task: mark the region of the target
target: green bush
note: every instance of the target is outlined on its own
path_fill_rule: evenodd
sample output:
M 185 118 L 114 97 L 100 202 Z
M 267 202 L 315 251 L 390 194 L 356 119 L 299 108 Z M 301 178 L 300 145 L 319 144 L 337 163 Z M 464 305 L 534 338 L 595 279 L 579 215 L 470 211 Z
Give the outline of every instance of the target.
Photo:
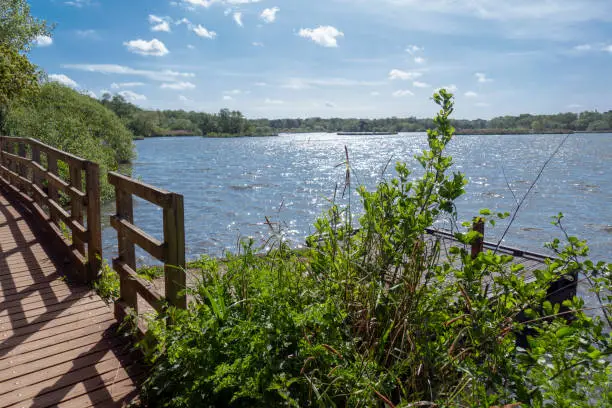
M 612 400 L 610 356 L 612 339 L 603 329 L 603 320 L 586 316 L 583 299 L 575 298 L 560 305 L 545 300 L 550 283 L 581 270 L 592 281 L 608 314 L 612 265 L 579 260 L 589 252 L 584 243 L 569 236 L 566 248 L 558 240 L 548 245 L 560 255 L 535 272 L 535 280 L 527 282 L 510 256 L 484 252 L 474 259 L 462 245 L 441 256 L 439 244 L 425 239 L 425 229 L 441 216 L 457 219 L 453 201 L 463 193 L 465 179 L 461 173 L 446 175 L 453 162 L 443 151 L 455 132 L 448 119 L 453 110 L 452 96 L 443 90 L 433 96 L 442 109 L 435 120 L 436 129 L 428 132 L 429 149 L 416 157 L 425 174 L 414 181 L 406 164 L 396 164 L 397 178 L 379 183 L 375 192 L 359 191 L 365 211 L 358 231 L 351 228 L 351 208 L 335 206 L 315 223 L 318 233 L 306 251 L 293 252 L 282 242 L 265 256 L 256 255 L 251 242 L 245 243 L 242 252 L 223 261 L 202 258 L 198 264 L 200 283 L 188 291 L 193 299 L 187 311 L 170 308 L 149 323 L 149 331 L 139 345 L 151 367 L 142 394 L 151 406 L 178 407 L 269 407 L 273 406 L 318 407 L 479 407 L 506 406 L 565 407 L 610 406 Z M 467 244 L 479 235 L 472 230 L 456 236 Z M 519 347 L 521 333 L 527 333 L 525 348 Z M 488 210 L 481 211 L 482 218 L 492 218 Z M 351 180 L 347 156 L 347 183 Z
M 115 114 L 103 106 L 96 100 L 56 83 L 48 83 L 43 85 L 35 97 L 19 103 L 11 107 L 5 120 L 5 127 L 9 135 L 34 138 L 60 149 L 100 164 L 101 181 L 103 198 L 108 199 L 114 192 L 106 179 L 106 171 L 118 169 L 119 164 L 129 162 L 134 156 L 132 136 Z

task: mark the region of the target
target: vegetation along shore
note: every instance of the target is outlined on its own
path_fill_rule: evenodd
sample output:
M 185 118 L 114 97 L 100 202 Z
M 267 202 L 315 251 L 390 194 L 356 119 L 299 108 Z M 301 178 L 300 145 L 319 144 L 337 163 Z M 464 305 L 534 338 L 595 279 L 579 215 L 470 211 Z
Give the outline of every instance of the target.
M 527 132 L 568 131 L 603 131 L 612 129 L 612 111 L 499 117 L 488 120 L 453 120 L 454 96 L 442 88 L 432 96 L 438 112 L 434 119 L 400 118 L 376 119 L 246 119 L 240 111 L 224 109 L 214 114 L 176 110 L 147 110 L 109 93 L 97 99 L 51 81 L 28 58 L 28 51 L 37 38 L 51 36 L 52 26 L 31 16 L 26 0 L 0 1 L 0 131 L 14 136 L 31 137 L 100 164 L 103 199 L 114 196 L 105 174 L 134 159 L 133 136 L 194 135 L 222 137 L 268 135 L 288 131 L 331 132 L 387 132 L 426 131 L 427 148 L 415 156 L 415 162 L 397 162 L 393 176 L 379 182 L 372 190 L 353 185 L 354 176 L 348 154 L 343 165 L 346 171 L 344 191 L 353 198 L 344 206 L 331 199 L 328 210 L 314 221 L 315 236 L 302 251 L 292 250 L 281 233 L 273 233 L 266 251 L 245 239 L 237 253 L 228 253 L 224 260 L 203 257 L 189 265 L 195 278 L 185 290 L 191 301 L 185 310 L 165 304 L 160 314 L 147 316 L 147 333 L 134 344 L 143 360 L 140 403 L 150 407 L 381 407 L 390 408 L 431 407 L 612 407 L 612 264 L 590 260 L 588 244 L 565 229 L 563 213 L 551 219 L 561 237 L 545 244 L 554 254 L 527 280 L 512 256 L 489 250 L 472 255 L 466 248 L 483 236 L 471 227 L 474 221 L 494 226 L 497 220 L 517 217 L 483 208 L 474 220 L 459 220 L 456 203 L 464 195 L 468 177 L 455 169 L 446 149 L 458 130 L 472 132 L 490 129 Z M 587 306 L 582 294 L 558 303 L 547 299 L 551 283 L 577 276 L 593 294 L 597 304 Z M 459 227 L 455 237 L 460 243 L 443 254 L 439 244 L 424 239 L 427 229 L 442 218 Z M 119 296 L 117 275 L 106 266 L 97 277 L 94 287 L 111 302 Z M 26 335 L 7 338 L 30 350 L 39 343 Z M 48 384 L 64 397 L 71 392 L 59 376 Z M 149 268 L 140 274 L 153 280 L 158 272 Z M 13 390 L 17 383 L 11 376 L 2 383 Z M 33 322 L 45 332 L 48 321 Z M 57 170 L 67 180 L 68 165 Z M 73 362 L 72 375 L 84 375 Z M 300 30 L 300 37 L 312 35 L 313 30 Z M 212 36 L 200 25 L 193 30 Z M 243 26 L 242 13 L 233 18 Z M 53 318 L 63 312 L 51 308 Z

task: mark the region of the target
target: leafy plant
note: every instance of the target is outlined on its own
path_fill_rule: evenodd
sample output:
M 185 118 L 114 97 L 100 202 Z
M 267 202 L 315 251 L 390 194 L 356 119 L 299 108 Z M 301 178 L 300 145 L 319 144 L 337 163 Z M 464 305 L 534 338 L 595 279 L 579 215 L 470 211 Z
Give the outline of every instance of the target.
M 266 407 L 270 406 L 339 407 L 351 406 L 394 407 L 434 406 L 438 407 L 609 406 L 611 394 L 610 338 L 601 319 L 588 316 L 580 297 L 557 305 L 548 290 L 554 281 L 577 279 L 578 270 L 586 274 L 606 309 L 611 305 L 604 293 L 610 286 L 611 265 L 580 260 L 589 252 L 583 242 L 568 236 L 565 248 L 557 240 L 548 245 L 560 255 L 534 272 L 534 279 L 526 280 L 512 256 L 487 251 L 474 256 L 461 244 L 442 254 L 440 241 L 426 237 L 426 229 L 442 216 L 458 223 L 454 201 L 464 192 L 465 178 L 461 173 L 449 173 L 453 160 L 444 153 L 455 132 L 449 120 L 453 110 L 453 97 L 443 89 L 432 98 L 441 108 L 434 121 L 436 128 L 427 133 L 429 149 L 416 156 L 423 175 L 415 179 L 406 163 L 397 163 L 395 178 L 380 182 L 374 192 L 358 189 L 364 210 L 358 230 L 352 227 L 352 209 L 334 204 L 315 224 L 318 234 L 309 240 L 310 248 L 296 253 L 280 240 L 267 254 L 258 255 L 252 241 L 243 243 L 242 251 L 222 261 L 203 257 L 197 264 L 200 282 L 188 291 L 193 300 L 186 311 L 170 308 L 149 323 L 149 332 L 139 346 L 152 367 L 144 386 L 144 395 L 150 405 L 173 407 Z M 479 236 L 477 232 L 468 230 L 456 236 L 467 245 Z M 486 208 L 478 217 L 495 221 Z M 347 153 L 346 180 L 350 184 L 350 167 Z
M 112 302 L 118 299 L 120 295 L 120 280 L 118 275 L 104 259 L 101 265 L 101 269 L 96 280 L 94 282 L 93 287 L 101 298 L 108 302 Z

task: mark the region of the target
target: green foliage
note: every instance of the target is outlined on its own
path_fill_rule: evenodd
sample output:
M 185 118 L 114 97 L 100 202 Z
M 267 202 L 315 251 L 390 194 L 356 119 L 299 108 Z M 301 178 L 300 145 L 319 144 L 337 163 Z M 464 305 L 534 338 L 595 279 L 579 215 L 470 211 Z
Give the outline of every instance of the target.
M 30 8 L 27 0 L 2 0 L 0 3 L 0 45 L 6 46 L 18 52 L 28 51 L 32 43 L 37 36 L 46 35 L 50 34 L 50 28 L 44 20 L 37 19 L 30 15 Z
M 30 63 L 26 56 L 22 55 L 17 51 L 6 44 L 0 43 L 0 108 L 5 109 L 11 101 L 21 97 L 26 97 L 33 94 L 38 88 L 38 73 L 36 67 Z
M 137 136 L 149 137 L 153 136 L 192 135 L 201 135 L 209 137 L 225 137 L 271 135 L 276 134 L 269 128 L 264 128 L 255 126 L 243 116 L 241 112 L 224 109 L 220 110 L 218 114 L 211 114 L 199 112 L 186 112 L 181 110 L 149 111 L 144 110 L 131 103 L 127 102 L 121 95 L 104 94 L 100 102 L 117 114 L 128 128 Z
M 455 133 L 449 118 L 453 110 L 452 95 L 443 90 L 433 96 L 440 109 L 428 134 L 428 149 L 415 157 L 424 174 L 415 180 L 405 163 L 396 164 L 396 178 L 381 182 L 373 192 L 358 190 L 364 207 L 359 230 L 351 228 L 352 208 L 335 205 L 315 223 L 318 234 L 309 240 L 310 248 L 299 253 L 288 249 L 282 241 L 264 256 L 256 255 L 251 242 L 244 243 L 242 252 L 223 261 L 204 258 L 192 266 L 198 266 L 200 282 L 188 292 L 193 300 L 186 311 L 170 308 L 149 323 L 149 333 L 139 345 L 151 367 L 143 395 L 151 406 L 178 407 L 266 407 L 273 406 L 334 407 L 402 407 L 425 406 L 453 407 L 532 406 L 539 407 L 610 406 L 612 377 L 610 362 L 612 337 L 604 331 L 602 319 L 586 316 L 583 300 L 578 298 L 557 305 L 547 299 L 549 286 L 561 278 L 575 279 L 579 269 L 592 281 L 605 309 L 611 305 L 602 293 L 610 289 L 612 265 L 580 260 L 589 252 L 585 243 L 567 235 L 565 248 L 557 240 L 548 245 L 559 255 L 534 273 L 536 279 L 526 280 L 511 256 L 485 251 L 473 259 L 465 246 L 456 246 L 442 256 L 440 243 L 426 238 L 426 229 L 442 216 L 456 221 L 454 202 L 462 193 L 466 182 L 462 173 L 447 174 L 453 161 L 443 152 Z M 471 230 L 460 236 L 467 243 L 476 236 Z M 480 218 L 494 218 L 489 209 L 482 209 Z M 347 183 L 351 180 L 347 156 Z
M 131 133 L 127 130 L 115 114 L 103 106 L 96 100 L 56 83 L 48 83 L 43 85 L 35 98 L 15 104 L 9 111 L 5 121 L 5 128 L 10 135 L 34 138 L 65 151 L 98 163 L 101 167 L 102 196 L 107 199 L 112 196 L 113 190 L 106 180 L 106 171 L 117 170 L 120 163 L 129 162 L 134 155 Z
M 120 280 L 118 274 L 111 268 L 107 262 L 103 260 L 99 274 L 93 286 L 96 291 L 101 298 L 108 302 L 112 302 L 119 298 L 120 294 Z
M 138 268 L 137 273 L 139 276 L 148 281 L 151 282 L 164 276 L 164 268 L 161 266 L 145 266 Z

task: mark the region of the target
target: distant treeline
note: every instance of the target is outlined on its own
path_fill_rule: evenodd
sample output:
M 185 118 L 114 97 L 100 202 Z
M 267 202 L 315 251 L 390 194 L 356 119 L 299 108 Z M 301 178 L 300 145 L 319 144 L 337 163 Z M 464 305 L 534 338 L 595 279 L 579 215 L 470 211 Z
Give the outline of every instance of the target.
M 241 112 L 224 109 L 215 114 L 180 110 L 170 110 L 156 111 L 144 110 L 133 104 L 126 101 L 122 96 L 105 94 L 100 102 L 115 112 L 136 136 L 199 135 L 213 137 L 238 136 L 252 136 L 275 135 L 279 133 L 318 132 L 422 132 L 435 126 L 431 119 L 419 119 L 415 117 L 374 119 L 311 118 L 301 119 L 246 119 Z M 460 133 L 488 134 L 493 133 L 548 133 L 582 131 L 612 131 L 612 110 L 604 113 L 587 111 L 582 113 L 561 113 L 553 115 L 537 115 L 523 114 L 519 116 L 509 116 L 497 117 L 490 120 L 479 119 L 473 120 L 454 120 L 453 124 Z

